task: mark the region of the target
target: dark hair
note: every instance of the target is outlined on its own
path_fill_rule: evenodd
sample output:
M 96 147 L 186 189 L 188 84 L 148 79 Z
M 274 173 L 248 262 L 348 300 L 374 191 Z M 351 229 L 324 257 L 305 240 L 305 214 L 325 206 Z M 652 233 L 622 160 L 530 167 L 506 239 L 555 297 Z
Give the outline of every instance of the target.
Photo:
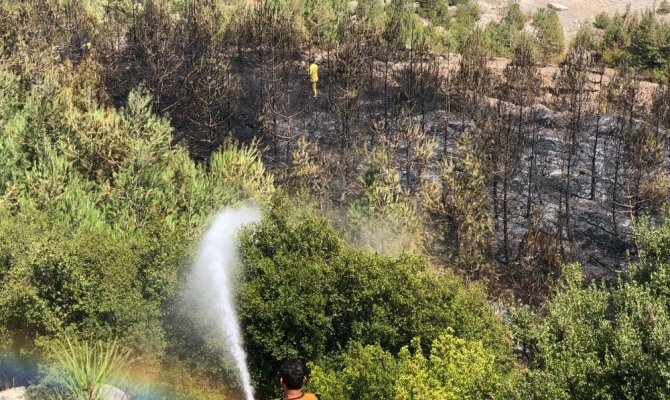
M 304 380 L 307 375 L 307 368 L 305 362 L 301 360 L 291 359 L 287 359 L 282 363 L 280 371 L 280 377 L 282 378 L 283 382 L 289 390 L 297 390 L 302 388 Z
M 315 57 L 313 56 L 312 55 L 309 59 L 310 64 L 311 63 L 315 63 L 316 61 Z

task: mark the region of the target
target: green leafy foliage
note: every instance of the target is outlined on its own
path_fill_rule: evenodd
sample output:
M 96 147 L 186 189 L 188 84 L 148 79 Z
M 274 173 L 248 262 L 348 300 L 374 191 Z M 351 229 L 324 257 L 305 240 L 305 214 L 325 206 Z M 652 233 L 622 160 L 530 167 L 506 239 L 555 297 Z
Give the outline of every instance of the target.
M 659 265 L 667 263 L 667 259 L 655 252 L 664 248 L 663 241 L 651 240 L 652 232 L 660 232 L 646 223 L 638 227 L 637 233 L 644 252 L 650 256 L 635 272 L 630 279 L 620 280 L 616 288 L 610 289 L 593 285 L 583 288 L 579 266 L 568 266 L 564 287 L 548 302 L 546 316 L 534 315 L 527 309 L 516 310 L 514 314 L 517 336 L 531 369 L 527 374 L 529 395 L 538 399 L 572 399 L 576 398 L 613 399 L 625 398 L 668 399 L 667 388 L 670 383 L 667 359 L 670 330 L 670 310 L 667 299 L 667 275 Z M 667 234 L 667 226 L 661 229 Z
M 359 179 L 359 183 L 362 189 L 359 199 L 352 202 L 348 214 L 350 227 L 347 236 L 347 241 L 365 250 L 373 250 L 383 254 L 396 254 L 402 252 L 416 252 L 422 246 L 421 221 L 417 218 L 416 208 L 413 203 L 409 200 L 410 196 L 402 187 L 400 183 L 400 174 L 390 163 L 388 152 L 381 150 L 371 153 L 368 169 Z
M 387 19 L 385 37 L 391 43 L 397 46 L 409 46 L 417 40 L 422 35 L 422 25 L 414 9 L 414 2 L 409 0 L 393 0 L 386 6 L 386 13 Z
M 356 16 L 360 19 L 364 30 L 371 32 L 377 35 L 380 35 L 384 32 L 386 19 L 385 16 L 384 8 L 381 2 L 374 0 L 362 0 L 358 2 L 355 12 Z
M 670 13 L 670 2 L 667 1 L 669 0 L 663 0 L 660 4 L 657 10 L 657 13 L 664 15 Z
M 597 16 L 594 25 L 600 32 L 595 36 L 601 36 L 603 40 L 595 41 L 598 45 L 594 50 L 602 59 L 607 66 L 616 67 L 633 67 L 637 70 L 643 72 L 651 78 L 663 82 L 667 80 L 669 66 L 667 62 L 668 56 L 668 42 L 670 38 L 670 26 L 667 21 L 660 18 L 650 9 L 638 14 L 627 13 L 623 15 L 616 14 L 613 16 L 603 13 Z
M 541 53 L 545 62 L 555 61 L 562 55 L 564 48 L 564 35 L 562 26 L 559 20 L 558 15 L 553 9 L 541 8 L 534 12 L 532 24 L 536 31 L 536 36 Z
M 611 16 L 606 12 L 603 12 L 595 16 L 594 27 L 598 29 L 605 30 L 611 25 L 613 21 Z
M 50 347 L 50 355 L 51 363 L 49 367 L 49 380 L 57 386 L 50 392 L 56 392 L 50 396 L 56 398 L 61 398 L 58 393 L 63 393 L 62 398 L 77 400 L 97 400 L 105 397 L 105 384 L 109 385 L 113 383 L 118 385 L 126 379 L 131 361 L 131 352 L 121 347 L 114 341 L 106 343 L 100 342 L 79 342 L 65 337 L 52 343 Z
M 40 79 L 27 79 L 10 71 L 0 66 L 0 83 L 3 89 L 0 98 L 0 151 L 3 167 L 0 173 L 0 323 L 0 364 L 21 364 L 25 358 L 39 352 L 35 344 L 62 332 L 97 340 L 115 339 L 141 354 L 160 358 L 166 348 L 165 317 L 174 300 L 194 242 L 211 212 L 220 207 L 255 198 L 260 201 L 275 190 L 272 177 L 266 173 L 255 147 L 228 142 L 213 155 L 209 165 L 195 164 L 184 148 L 172 146 L 173 132 L 169 120 L 153 113 L 151 96 L 142 87 L 130 93 L 125 107 L 118 110 L 101 105 L 92 94 L 98 81 L 94 74 L 88 76 L 83 65 L 76 71 L 66 65 L 55 65 L 46 69 Z
M 439 0 L 423 0 L 419 2 L 421 14 L 427 17 L 433 25 L 441 26 L 446 28 L 450 26 L 451 21 L 451 17 L 447 2 Z
M 584 50 L 589 52 L 593 52 L 600 48 L 601 44 L 601 39 L 593 29 L 589 25 L 585 25 L 580 27 L 575 36 L 572 42 L 572 47 Z
M 471 1 L 458 2 L 458 4 L 454 16 L 454 21 L 450 29 L 458 44 L 462 47 L 470 34 L 476 27 L 476 23 L 480 17 L 480 12 L 478 3 Z
M 503 17 L 503 24 L 509 28 L 514 31 L 520 31 L 524 28 L 526 20 L 525 16 L 522 11 L 518 1 L 510 1 L 507 6 Z
M 457 145 L 463 155 L 462 159 L 447 159 L 441 167 L 441 178 L 430 182 L 422 195 L 425 206 L 444 221 L 441 229 L 456 237 L 456 245 L 454 257 L 454 265 L 479 278 L 493 279 L 491 265 L 488 261 L 491 250 L 492 221 L 487 211 L 491 205 L 487 196 L 487 178 L 485 174 L 482 147 L 484 143 L 482 132 L 478 130 L 463 132 Z M 474 69 L 476 61 L 472 59 L 470 68 Z
M 505 329 L 487 304 L 480 289 L 465 290 L 457 279 L 447 274 L 442 277 L 435 276 L 425 261 L 414 256 L 404 255 L 394 258 L 368 254 L 345 247 L 339 235 L 324 221 L 290 208 L 282 200 L 276 200 L 259 226 L 246 232 L 242 238 L 243 262 L 245 266 L 244 282 L 240 290 L 240 315 L 246 331 L 246 344 L 255 377 L 266 391 L 276 382 L 267 380 L 283 358 L 300 356 L 312 360 L 336 353 L 354 341 L 364 344 L 376 344 L 389 351 L 397 351 L 417 336 L 430 343 L 449 326 L 459 337 L 480 340 L 504 358 L 508 344 Z
M 181 256 L 172 249 L 144 244 L 136 238 L 120 242 L 117 236 L 103 228 L 82 229 L 75 234 L 63 235 L 67 228 L 63 223 L 48 226 L 39 220 L 49 220 L 45 214 L 35 213 L 33 219 L 21 218 L 6 219 L 1 228 L 5 239 L 2 246 L 3 272 L 2 300 L 3 304 L 2 323 L 12 328 L 19 344 L 36 335 L 52 335 L 66 329 L 84 332 L 94 337 L 120 336 L 123 341 L 146 351 L 160 353 L 164 344 L 160 320 L 160 305 L 174 288 L 175 272 L 159 270 L 168 267 Z M 155 252 L 155 265 L 146 265 L 148 256 Z M 21 231 L 17 231 L 14 224 L 21 224 Z
M 635 282 L 646 287 L 656 296 L 666 301 L 668 307 L 670 308 L 670 288 L 668 285 L 668 279 L 670 279 L 670 219 L 666 216 L 662 224 L 655 224 L 648 218 L 643 218 L 635 225 L 635 233 L 640 251 L 641 262 L 631 268 L 631 279 Z
M 485 27 L 485 33 L 491 44 L 493 53 L 497 56 L 512 58 L 514 49 L 523 34 L 521 33 L 526 23 L 525 17 L 518 2 L 510 2 L 504 12 L 501 22 L 492 21 Z
M 663 48 L 667 42 L 667 33 L 661 32 L 662 27 L 653 12 L 649 11 L 644 13 L 639 21 L 631 31 L 631 36 L 630 51 L 632 55 L 632 62 L 635 67 L 656 70 L 663 70 L 667 68 L 668 50 Z
M 501 398 L 508 393 L 502 381 L 512 381 L 512 377 L 498 369 L 495 355 L 484 347 L 481 342 L 461 339 L 454 336 L 453 332 L 447 331 L 432 341 L 429 355 L 425 356 L 419 340 L 413 340 L 410 346 L 404 346 L 395 357 L 390 353 L 375 345 L 363 346 L 355 341 L 345 352 L 320 365 L 315 365 L 311 378 L 311 386 L 322 398 L 331 400 L 362 399 L 376 399 L 381 398 L 393 400 L 424 399 L 466 399 Z

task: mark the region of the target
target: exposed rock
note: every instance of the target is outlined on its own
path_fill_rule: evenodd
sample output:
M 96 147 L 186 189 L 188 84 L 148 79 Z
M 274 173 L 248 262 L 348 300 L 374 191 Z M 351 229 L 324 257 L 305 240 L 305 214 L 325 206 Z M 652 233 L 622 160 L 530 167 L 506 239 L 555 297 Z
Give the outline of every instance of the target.
M 15 387 L 17 388 L 7 389 L 9 390 L 0 391 L 0 400 L 25 400 L 26 398 L 26 388 L 24 387 Z
M 105 384 L 101 386 L 99 395 L 101 400 L 130 400 L 130 398 L 121 390 L 113 386 Z M 27 400 L 26 391 L 27 391 L 26 387 L 16 387 L 8 390 L 0 391 L 0 400 Z
M 547 125 L 551 121 L 554 116 L 554 112 L 547 107 L 541 104 L 536 104 L 531 107 L 532 114 L 531 115 L 535 116 L 535 121 L 542 124 Z
M 550 3 L 546 6 L 549 6 L 547 7 L 556 11 L 564 11 L 568 10 L 568 7 L 564 5 L 557 3 Z
M 526 24 L 520 32 L 529 35 L 534 35 L 536 30 L 536 28 L 532 25 L 534 24 Z
M 110 385 L 105 384 L 100 387 L 100 398 L 103 400 L 130 400 L 130 398 L 121 390 L 115 387 Z

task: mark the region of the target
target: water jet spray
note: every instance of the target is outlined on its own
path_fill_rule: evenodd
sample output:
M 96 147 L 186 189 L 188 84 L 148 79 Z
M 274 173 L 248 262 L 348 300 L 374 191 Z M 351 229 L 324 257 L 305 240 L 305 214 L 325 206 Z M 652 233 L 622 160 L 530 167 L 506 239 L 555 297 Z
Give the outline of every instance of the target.
M 233 360 L 246 400 L 253 400 L 253 389 L 248 369 L 246 363 L 246 354 L 243 347 L 241 332 L 235 309 L 233 294 L 233 286 L 236 280 L 236 271 L 239 264 L 237 233 L 241 227 L 247 224 L 260 221 L 261 216 L 258 207 L 241 207 L 233 209 L 227 209 L 216 215 L 210 227 L 201 240 L 196 260 L 189 275 L 188 294 L 198 308 L 198 314 L 209 320 L 214 321 L 217 331 L 223 338 L 226 348 Z

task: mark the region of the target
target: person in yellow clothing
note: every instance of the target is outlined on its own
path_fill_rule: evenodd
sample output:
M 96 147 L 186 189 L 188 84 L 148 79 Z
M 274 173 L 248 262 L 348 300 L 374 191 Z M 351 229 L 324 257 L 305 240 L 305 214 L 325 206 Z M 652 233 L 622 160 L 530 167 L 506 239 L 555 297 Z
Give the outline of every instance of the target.
M 319 400 L 313 393 L 303 392 L 302 387 L 307 384 L 308 380 L 306 364 L 302 361 L 293 359 L 288 359 L 282 363 L 280 371 L 280 384 L 284 394 L 284 400 L 294 400 L 298 399 L 303 400 Z
M 317 97 L 318 92 L 317 88 L 318 76 L 318 66 L 314 57 L 312 57 L 311 59 L 310 57 L 309 74 L 311 82 L 313 97 Z

